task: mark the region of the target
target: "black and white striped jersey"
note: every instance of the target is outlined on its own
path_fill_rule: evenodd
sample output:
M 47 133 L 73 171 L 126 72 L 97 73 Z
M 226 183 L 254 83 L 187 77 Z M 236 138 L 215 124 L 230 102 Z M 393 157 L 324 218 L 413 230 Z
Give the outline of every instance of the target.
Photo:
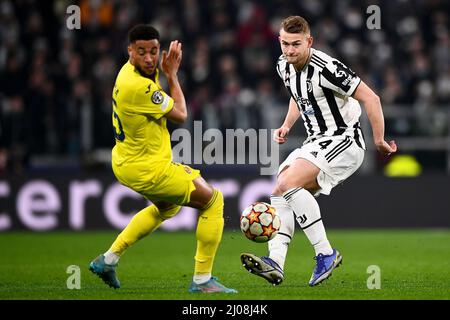
M 310 59 L 302 70 L 297 71 L 292 64 L 289 64 L 283 55 L 279 58 L 276 68 L 278 73 L 292 97 L 296 102 L 302 116 L 308 137 L 304 143 L 312 141 L 325 136 L 348 135 L 354 137 L 356 142 L 361 148 L 366 149 L 359 122 L 359 118 L 361 114 L 361 109 L 358 101 L 351 97 L 361 80 L 352 70 L 339 61 L 321 51 L 311 48 Z

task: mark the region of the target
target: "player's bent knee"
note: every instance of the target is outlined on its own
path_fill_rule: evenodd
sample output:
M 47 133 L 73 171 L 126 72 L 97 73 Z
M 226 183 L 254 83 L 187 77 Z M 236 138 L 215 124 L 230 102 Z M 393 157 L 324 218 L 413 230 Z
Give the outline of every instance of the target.
M 182 206 L 177 205 L 173 205 L 159 210 L 159 216 L 164 220 L 170 219 L 171 218 L 177 214 L 180 211 L 181 207 Z
M 282 196 L 283 192 L 281 190 L 278 185 L 278 182 L 276 182 L 275 188 L 272 190 L 271 195 L 276 196 Z
M 294 181 L 296 180 L 289 177 L 284 175 L 285 176 L 279 176 L 277 180 L 276 188 L 280 194 L 282 194 L 289 190 L 293 188 L 299 188 L 304 187 L 304 184 L 300 181 Z
M 279 175 L 277 180 L 276 189 L 280 194 L 284 193 L 293 188 L 303 188 L 311 192 L 320 188 L 315 177 L 308 177 L 303 175 L 299 175 L 287 174 L 287 172 Z
M 201 210 L 209 203 L 212 198 L 214 194 L 214 188 L 205 181 L 202 177 L 199 177 L 193 181 L 195 189 L 191 194 L 189 203 L 185 205 Z
M 213 194 L 211 198 L 205 206 L 201 209 L 202 213 L 202 215 L 213 215 L 222 217 L 223 215 L 224 199 L 223 195 L 221 191 L 217 189 L 213 189 Z M 209 210 L 210 208 L 214 208 L 214 210 Z

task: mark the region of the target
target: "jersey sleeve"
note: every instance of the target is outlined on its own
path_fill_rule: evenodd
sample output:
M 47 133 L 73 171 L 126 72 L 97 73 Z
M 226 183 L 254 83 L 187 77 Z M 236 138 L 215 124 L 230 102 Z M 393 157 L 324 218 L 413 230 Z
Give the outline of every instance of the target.
M 361 80 L 352 70 L 336 59 L 331 59 L 322 70 L 320 74 L 320 85 L 323 87 L 328 88 L 342 95 L 347 96 L 351 96 L 354 92 L 358 86 Z
M 277 63 L 276 68 L 277 73 L 282 80 L 283 78 L 280 68 L 280 65 L 281 64 Z
M 284 59 L 283 55 L 281 55 L 278 60 L 276 65 L 276 69 L 277 73 L 281 79 L 285 78 L 283 77 L 283 73 L 281 69 L 282 68 L 281 64 L 282 64 Z
M 133 103 L 133 108 L 135 112 L 142 114 L 149 115 L 156 119 L 160 118 L 172 110 L 174 104 L 174 100 L 166 93 L 158 88 L 157 88 L 155 84 L 151 84 L 150 86 L 146 86 L 136 91 L 134 96 Z

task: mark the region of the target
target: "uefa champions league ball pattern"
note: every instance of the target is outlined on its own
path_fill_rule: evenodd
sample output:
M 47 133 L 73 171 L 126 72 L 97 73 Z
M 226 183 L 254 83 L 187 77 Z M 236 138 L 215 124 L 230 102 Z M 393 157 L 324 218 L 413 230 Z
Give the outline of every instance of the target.
M 249 206 L 242 212 L 240 220 L 240 226 L 241 230 L 248 239 L 260 243 L 267 242 L 275 237 L 280 229 L 281 221 L 274 207 L 267 203 L 263 202 L 256 202 Z

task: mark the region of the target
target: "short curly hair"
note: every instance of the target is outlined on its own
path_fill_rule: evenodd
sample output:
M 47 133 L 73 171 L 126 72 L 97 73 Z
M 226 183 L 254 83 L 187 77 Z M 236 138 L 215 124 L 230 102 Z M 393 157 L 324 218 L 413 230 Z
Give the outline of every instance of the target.
M 160 36 L 158 31 L 153 27 L 149 25 L 143 24 L 139 24 L 135 26 L 129 31 L 128 36 L 129 43 L 133 43 L 138 40 L 151 40 L 155 39 L 160 40 Z

